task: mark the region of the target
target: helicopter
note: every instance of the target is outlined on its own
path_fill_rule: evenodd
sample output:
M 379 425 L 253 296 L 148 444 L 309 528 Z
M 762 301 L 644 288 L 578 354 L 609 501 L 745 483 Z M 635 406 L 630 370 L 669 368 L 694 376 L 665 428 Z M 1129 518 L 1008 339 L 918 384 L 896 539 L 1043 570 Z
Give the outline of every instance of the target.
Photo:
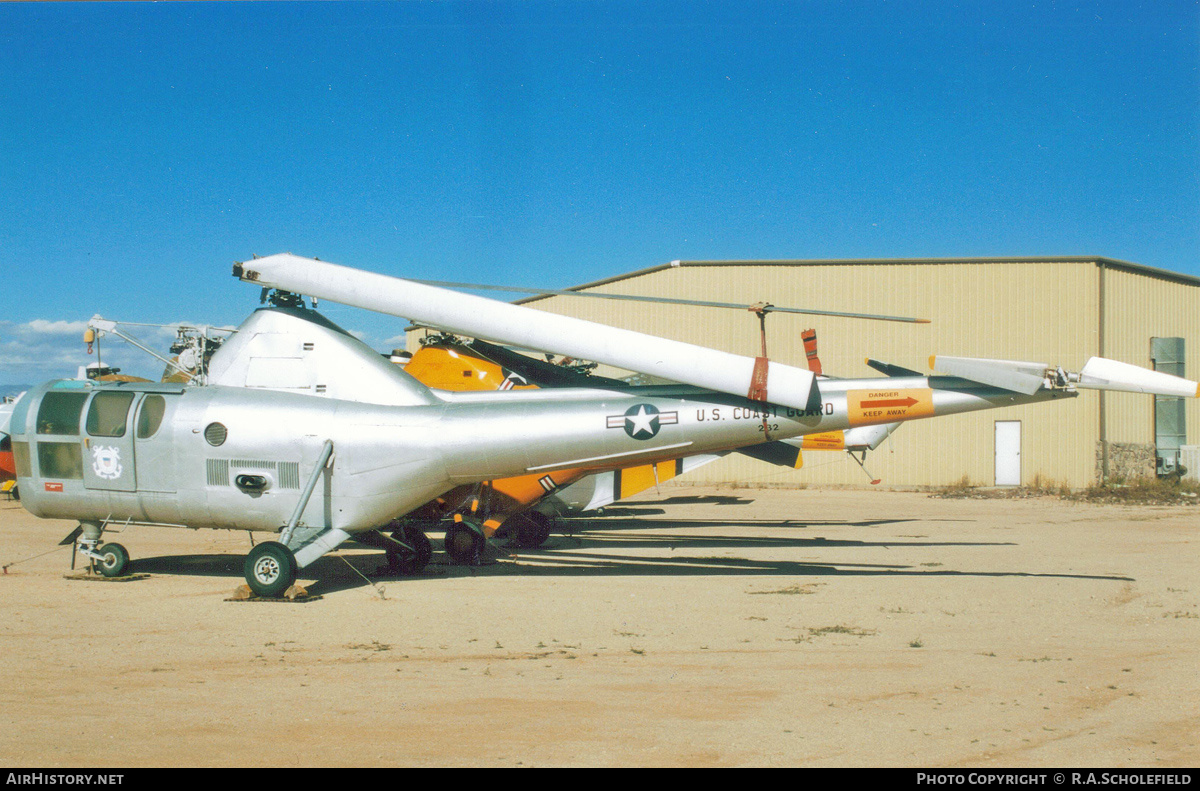
M 828 432 L 1021 404 L 1072 399 L 1083 388 L 1200 397 L 1198 383 L 1104 358 L 1091 358 L 1078 373 L 1041 363 L 949 357 L 930 358 L 935 375 L 818 380 L 809 370 L 619 329 L 290 254 L 281 254 L 234 264 L 232 275 L 273 295 L 272 305 L 258 308 L 210 357 L 206 384 L 54 380 L 32 388 L 14 405 L 8 425 L 23 507 L 38 517 L 78 520 L 77 549 L 106 576 L 119 576 L 130 562 L 124 546 L 102 542 L 105 529 L 129 524 L 268 532 L 276 539 L 255 544 L 243 563 L 245 582 L 258 597 L 278 597 L 292 589 L 299 572 L 352 538 L 386 544 L 418 564 L 428 556 L 429 541 L 420 530 L 388 535 L 381 531 L 394 520 L 460 485 L 584 466 L 599 471 Z M 302 295 L 380 311 L 460 334 L 599 362 L 672 380 L 678 384 L 620 388 L 568 388 L 455 393 L 427 388 L 302 301 Z M 484 542 L 481 525 L 466 516 L 446 528 L 456 544 Z
M 540 547 L 551 535 L 552 516 L 576 510 L 593 510 L 620 500 L 723 457 L 723 453 L 680 457 L 670 461 L 619 468 L 596 476 L 588 468 L 566 469 L 459 486 L 393 522 L 389 529 L 409 534 L 411 541 L 421 541 L 417 534 L 457 515 L 470 516 L 482 526 L 483 537 L 506 536 L 522 547 Z M 464 340 L 444 332 L 425 336 L 416 354 L 392 353 L 387 359 L 404 363 L 405 371 L 430 387 L 453 391 L 525 389 L 537 387 L 627 387 L 628 381 L 593 375 L 596 364 L 564 359 L 555 364 L 545 362 L 478 339 Z M 114 334 L 167 364 L 161 382 L 187 382 L 192 375 L 206 376 L 208 362 L 225 338 L 213 336 L 213 328 L 184 325 L 153 325 L 110 321 L 94 315 L 83 338 L 90 348 L 104 335 Z M 874 449 L 899 425 L 894 423 L 825 433 L 753 446 L 736 451 L 785 468 L 799 468 L 802 464 L 801 450 L 845 450 L 861 465 L 853 454 Z M 171 361 L 156 354 L 139 340 L 117 328 L 119 324 L 176 329 Z M 466 564 L 479 563 L 481 546 L 468 533 L 452 531 L 444 549 L 453 561 Z M 386 551 L 390 569 L 405 574 L 417 573 L 423 565 L 392 550 L 388 544 L 373 543 Z M 812 329 L 802 332 L 810 371 L 822 374 L 816 354 L 816 332 Z M 272 304 L 294 306 L 302 304 L 293 296 L 271 295 Z M 233 333 L 231 328 L 215 328 L 218 332 Z

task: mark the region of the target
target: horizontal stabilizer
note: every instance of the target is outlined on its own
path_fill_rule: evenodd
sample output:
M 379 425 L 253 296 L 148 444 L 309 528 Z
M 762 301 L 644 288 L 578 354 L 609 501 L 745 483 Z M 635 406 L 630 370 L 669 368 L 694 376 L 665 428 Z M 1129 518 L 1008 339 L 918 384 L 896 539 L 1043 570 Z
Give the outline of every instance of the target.
M 898 422 L 862 426 L 841 430 L 808 434 L 801 437 L 781 440 L 774 444 L 792 445 L 798 448 L 823 451 L 842 450 L 858 452 L 877 449 L 901 423 Z
M 1080 373 L 1076 386 L 1080 388 L 1156 394 L 1166 396 L 1191 397 L 1200 397 L 1200 385 L 1193 381 L 1113 360 L 1100 357 L 1091 357 Z
M 900 426 L 900 422 L 893 422 L 889 423 L 856 427 L 845 430 L 845 445 L 847 450 L 874 450 Z
M 801 450 L 798 444 L 787 441 L 779 441 L 758 445 L 754 445 L 739 449 L 739 453 L 779 466 L 798 469 L 803 465 Z
M 1049 366 L 1043 363 L 973 358 L 951 357 L 939 355 L 930 358 L 930 367 L 942 373 L 1024 394 L 1031 395 L 1039 390 L 1045 382 L 1046 372 Z

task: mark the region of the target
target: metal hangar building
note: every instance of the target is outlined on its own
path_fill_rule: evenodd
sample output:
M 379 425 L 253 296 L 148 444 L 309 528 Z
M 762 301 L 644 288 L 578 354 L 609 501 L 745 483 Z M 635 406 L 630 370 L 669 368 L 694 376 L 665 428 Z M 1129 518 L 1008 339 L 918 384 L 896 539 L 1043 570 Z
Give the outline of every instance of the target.
M 1077 371 L 1092 356 L 1102 356 L 1191 378 L 1200 373 L 1200 278 L 1101 257 L 839 260 L 678 261 L 575 287 L 578 291 L 731 302 L 928 318 L 928 325 L 770 312 L 766 320 L 768 358 L 801 367 L 807 365 L 801 331 L 814 328 L 825 375 L 862 378 L 880 375 L 864 363 L 867 357 L 926 373 L 933 354 L 1042 362 Z M 867 459 L 867 468 L 888 487 L 945 486 L 967 479 L 975 485 L 1064 484 L 1079 489 L 1106 478 L 1148 475 L 1177 464 L 1182 446 L 1200 443 L 1200 400 L 1083 390 L 1077 399 L 907 422 Z M 758 316 L 742 310 L 547 295 L 520 300 L 527 306 L 755 357 L 762 350 Z M 689 474 L 688 481 L 759 486 L 867 485 L 867 477 L 845 453 L 805 451 L 803 468 L 789 471 L 735 453 Z

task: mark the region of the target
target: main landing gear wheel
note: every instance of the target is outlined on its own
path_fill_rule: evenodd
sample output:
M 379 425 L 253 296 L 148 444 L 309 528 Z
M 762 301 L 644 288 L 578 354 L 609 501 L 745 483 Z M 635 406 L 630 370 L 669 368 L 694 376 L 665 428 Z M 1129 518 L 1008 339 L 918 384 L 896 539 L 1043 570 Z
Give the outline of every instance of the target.
M 486 540 L 480 531 L 464 522 L 454 522 L 447 528 L 444 543 L 447 554 L 457 563 L 469 565 L 477 565 L 481 559 Z
M 255 546 L 246 557 L 244 569 L 245 578 L 252 591 L 258 596 L 272 598 L 279 597 L 295 583 L 297 567 L 294 555 L 286 546 L 278 542 L 265 542 Z
M 515 538 L 518 545 L 525 548 L 534 548 L 542 546 L 550 536 L 551 530 L 551 520 L 541 512 L 533 511 L 516 515 L 507 520 L 516 528 Z
M 117 577 L 122 575 L 126 570 L 129 564 L 129 555 L 125 548 L 117 543 L 110 543 L 100 546 L 97 552 L 102 559 L 92 561 L 95 567 L 104 577 Z
M 408 550 L 392 545 L 385 551 L 389 567 L 404 575 L 414 575 L 420 573 L 430 561 L 433 551 L 431 542 L 422 530 L 412 525 L 407 525 L 391 533 L 391 538 L 413 548 Z

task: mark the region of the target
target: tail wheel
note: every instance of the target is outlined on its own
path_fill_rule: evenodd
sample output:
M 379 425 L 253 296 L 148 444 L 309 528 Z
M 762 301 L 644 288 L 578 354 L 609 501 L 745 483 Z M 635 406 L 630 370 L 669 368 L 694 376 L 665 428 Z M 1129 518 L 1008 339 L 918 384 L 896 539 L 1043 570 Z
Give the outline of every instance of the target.
M 247 556 L 244 567 L 244 574 L 248 585 L 256 595 L 270 598 L 279 597 L 295 583 L 297 567 L 294 555 L 286 546 L 278 542 L 265 542 L 255 546 Z
M 101 559 L 93 562 L 95 566 L 104 577 L 117 577 L 124 574 L 129 564 L 129 555 L 125 548 L 117 543 L 110 543 L 99 546 L 97 553 L 101 555 Z
M 389 548 L 386 552 L 389 565 L 403 575 L 414 575 L 420 573 L 428 563 L 431 558 L 433 549 L 430 541 L 423 531 L 414 525 L 406 525 L 390 534 L 392 538 L 409 546 L 412 550 L 407 550 L 397 547 Z
M 479 564 L 486 540 L 481 532 L 464 522 L 454 522 L 447 528 L 444 542 L 447 554 L 457 563 L 469 565 Z
M 533 548 L 542 546 L 550 536 L 552 523 L 550 518 L 539 512 L 531 511 L 509 518 L 509 522 L 515 522 L 517 543 L 522 547 Z

